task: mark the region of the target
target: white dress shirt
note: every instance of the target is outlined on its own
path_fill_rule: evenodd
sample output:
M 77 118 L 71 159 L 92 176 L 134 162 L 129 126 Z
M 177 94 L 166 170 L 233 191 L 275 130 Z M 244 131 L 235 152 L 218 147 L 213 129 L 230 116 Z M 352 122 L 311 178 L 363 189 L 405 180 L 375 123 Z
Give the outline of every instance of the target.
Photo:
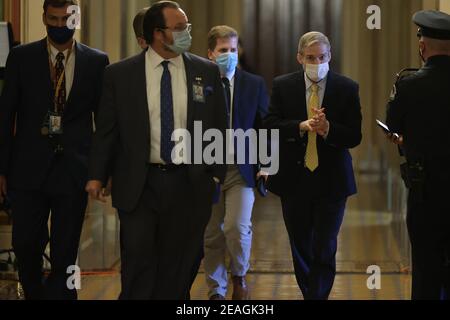
M 229 128 L 233 129 L 233 115 L 234 97 L 235 79 L 235 71 L 226 77 L 228 78 L 228 79 L 230 83 L 230 91 L 231 95 L 230 108 L 230 121 Z M 223 85 L 224 87 L 226 86 L 224 85 Z
M 66 100 L 68 100 L 72 87 L 73 83 L 75 68 L 75 57 L 76 53 L 75 46 L 75 41 L 74 39 L 73 43 L 68 61 L 66 61 L 68 53 L 69 53 L 69 49 L 68 49 L 63 52 L 65 59 L 64 57 L 63 63 L 65 72 L 66 90 Z M 49 43 L 50 45 L 50 55 L 51 61 L 54 67 L 55 67 L 56 63 L 56 57 L 59 52 L 58 50 Z
M 234 121 L 233 120 L 234 107 L 233 109 L 234 103 L 234 99 L 235 79 L 235 71 L 228 75 L 227 76 L 227 77 L 230 83 L 230 100 L 231 98 L 230 105 L 230 119 L 229 128 L 231 129 L 235 128 L 233 126 Z M 234 144 L 230 143 L 228 150 L 228 153 L 230 157 L 234 157 Z M 229 136 L 230 142 L 231 142 L 233 138 L 233 134 L 232 130 L 228 130 L 227 133 Z M 223 84 L 224 89 L 225 89 L 225 85 Z
M 161 103 L 160 99 L 161 95 L 161 80 L 164 68 L 161 63 L 167 61 L 149 47 L 146 56 L 146 73 L 147 93 L 149 113 L 150 119 L 151 141 L 150 163 L 155 164 L 165 164 L 161 157 L 160 151 L 161 141 Z M 171 75 L 173 104 L 174 112 L 174 129 L 187 129 L 187 108 L 188 98 L 187 79 L 184 61 L 181 55 L 175 58 L 166 60 L 170 62 L 168 66 Z
M 322 108 L 323 107 L 323 103 L 326 87 L 327 81 L 327 77 L 321 81 L 317 84 L 319 88 L 318 94 L 319 96 L 319 104 Z M 308 106 L 309 102 L 312 92 L 312 88 L 311 88 L 314 83 L 307 76 L 305 72 L 304 78 L 305 76 L 306 94 L 306 104 L 308 109 Z

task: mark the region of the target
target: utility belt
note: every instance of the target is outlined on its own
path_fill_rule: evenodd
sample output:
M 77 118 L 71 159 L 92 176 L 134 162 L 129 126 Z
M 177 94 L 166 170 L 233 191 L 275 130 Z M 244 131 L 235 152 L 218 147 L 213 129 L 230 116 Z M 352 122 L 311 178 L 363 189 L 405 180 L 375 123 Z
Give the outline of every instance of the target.
M 426 174 L 426 172 L 424 161 L 420 160 L 408 160 L 407 162 L 401 165 L 401 175 L 406 187 L 410 190 L 411 194 L 411 198 L 414 202 L 419 203 L 423 202 L 424 200 Z

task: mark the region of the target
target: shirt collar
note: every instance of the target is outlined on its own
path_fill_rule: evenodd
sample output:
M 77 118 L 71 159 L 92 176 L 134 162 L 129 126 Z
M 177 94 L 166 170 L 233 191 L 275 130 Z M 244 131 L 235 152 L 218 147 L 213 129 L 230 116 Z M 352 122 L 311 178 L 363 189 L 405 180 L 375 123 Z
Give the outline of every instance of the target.
M 57 54 L 60 52 L 60 51 L 53 46 L 49 41 L 48 43 L 50 47 L 50 51 L 52 59 L 56 59 Z M 71 54 L 72 56 L 75 52 L 74 48 L 76 43 L 75 39 L 74 38 L 71 50 Z M 67 50 L 63 51 L 64 57 L 67 58 L 68 53 L 69 49 L 65 49 Z
M 309 79 L 306 74 L 305 72 L 304 75 L 306 87 L 307 92 L 310 88 L 314 83 L 314 82 Z M 328 76 L 327 74 L 327 77 L 318 83 L 316 84 L 318 85 L 320 89 L 318 90 L 325 90 Z
M 236 75 L 236 70 L 235 70 L 229 74 L 226 75 L 226 76 L 230 82 L 231 83 L 229 84 L 234 83 L 235 73 Z
M 150 65 L 152 69 L 156 69 L 160 66 L 162 62 L 167 61 L 168 61 L 172 64 L 177 68 L 182 68 L 183 64 L 183 59 L 182 55 L 180 55 L 174 58 L 170 59 L 165 59 L 158 54 L 155 50 L 154 51 L 150 45 L 147 52 L 147 56 L 149 59 Z

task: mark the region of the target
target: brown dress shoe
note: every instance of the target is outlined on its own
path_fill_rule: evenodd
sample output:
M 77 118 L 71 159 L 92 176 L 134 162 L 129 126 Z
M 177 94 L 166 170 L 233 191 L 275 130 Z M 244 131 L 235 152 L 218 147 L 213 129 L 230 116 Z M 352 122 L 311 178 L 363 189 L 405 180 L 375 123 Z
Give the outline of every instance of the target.
M 219 294 L 214 294 L 216 295 L 211 296 L 209 300 L 212 301 L 217 301 L 226 300 L 225 297 Z
M 233 291 L 232 300 L 250 300 L 250 296 L 249 289 L 247 285 L 245 277 L 237 277 L 233 276 L 232 278 L 233 282 Z

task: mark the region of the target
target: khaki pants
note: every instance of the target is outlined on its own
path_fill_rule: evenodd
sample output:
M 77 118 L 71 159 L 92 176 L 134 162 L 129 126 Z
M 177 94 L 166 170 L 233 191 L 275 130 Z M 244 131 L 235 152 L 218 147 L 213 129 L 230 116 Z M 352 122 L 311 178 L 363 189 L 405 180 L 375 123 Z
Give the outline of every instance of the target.
M 227 175 L 222 190 L 219 203 L 213 207 L 212 216 L 205 233 L 205 249 L 204 266 L 210 297 L 216 294 L 226 296 L 228 280 L 227 275 L 227 267 L 225 263 L 226 252 L 228 252 L 230 257 L 231 271 L 232 275 L 241 277 L 246 275 L 250 266 L 249 262 L 251 253 L 252 237 L 252 225 L 251 218 L 255 197 L 254 190 L 248 187 L 241 176 L 237 166 L 229 166 Z

